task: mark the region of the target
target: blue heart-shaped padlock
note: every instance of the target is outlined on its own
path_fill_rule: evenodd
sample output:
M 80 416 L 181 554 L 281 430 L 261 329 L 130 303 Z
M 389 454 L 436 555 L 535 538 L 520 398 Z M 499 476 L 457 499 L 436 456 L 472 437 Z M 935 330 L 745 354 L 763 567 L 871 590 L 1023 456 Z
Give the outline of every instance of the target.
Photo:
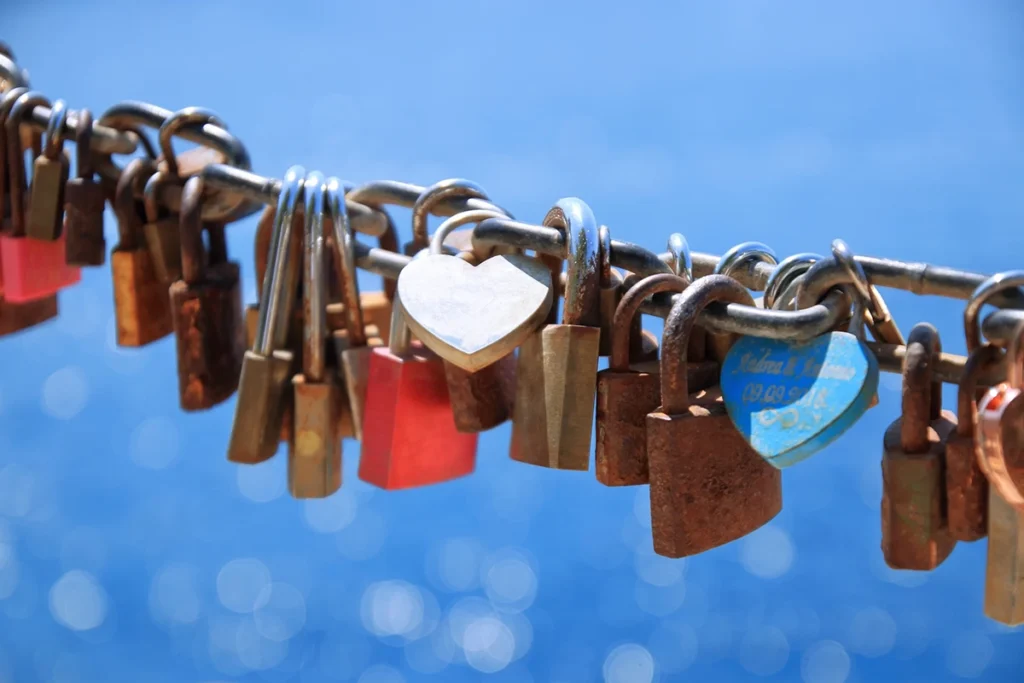
M 877 390 L 879 369 L 876 358 L 860 339 L 848 332 L 832 332 L 808 341 L 798 342 L 743 336 L 731 348 L 721 368 L 721 390 L 731 420 L 755 450 L 767 461 L 779 469 L 795 464 L 828 445 L 857 421 L 870 405 Z

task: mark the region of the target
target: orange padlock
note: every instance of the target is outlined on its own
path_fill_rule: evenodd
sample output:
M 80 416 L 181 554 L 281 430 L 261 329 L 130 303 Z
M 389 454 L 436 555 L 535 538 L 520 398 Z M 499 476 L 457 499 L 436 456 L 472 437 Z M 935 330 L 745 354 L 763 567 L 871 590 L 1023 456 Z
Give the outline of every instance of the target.
M 392 317 L 389 346 L 375 348 L 371 357 L 365 407 L 359 479 L 384 489 L 403 489 L 439 483 L 470 474 L 474 469 L 478 434 L 459 432 L 456 428 L 442 359 L 417 342 L 413 343 L 396 296 Z
M 0 269 L 3 273 L 4 299 L 12 303 L 24 303 L 55 295 L 60 290 L 80 281 L 80 269 L 68 266 L 65 259 L 65 245 L 63 236 L 55 240 L 39 240 L 26 237 L 26 218 L 29 210 L 23 147 L 19 128 L 22 120 L 35 106 L 50 106 L 50 101 L 38 92 L 27 92 L 17 99 L 4 123 L 6 130 L 10 213 L 9 222 L 0 238 Z M 48 127 L 48 135 L 58 134 L 63 121 L 55 118 Z M 60 116 L 63 110 L 55 107 L 53 116 Z

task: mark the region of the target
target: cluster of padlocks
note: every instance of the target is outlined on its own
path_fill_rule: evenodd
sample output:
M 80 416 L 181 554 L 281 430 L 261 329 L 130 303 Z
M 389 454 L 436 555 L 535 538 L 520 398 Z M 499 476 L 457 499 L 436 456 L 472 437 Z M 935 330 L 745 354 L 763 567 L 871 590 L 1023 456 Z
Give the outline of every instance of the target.
M 238 394 L 226 456 L 235 463 L 263 463 L 286 445 L 290 492 L 298 498 L 328 497 L 340 487 L 343 440 L 360 442 L 359 478 L 385 490 L 427 486 L 467 475 L 474 471 L 478 434 L 511 420 L 511 458 L 531 465 L 588 472 L 592 445 L 597 479 L 606 486 L 649 485 L 654 549 L 667 557 L 691 556 L 740 538 L 770 521 L 782 507 L 781 472 L 833 442 L 875 404 L 880 370 L 903 373 L 902 416 L 884 432 L 882 521 L 884 558 L 894 569 L 931 570 L 960 542 L 989 537 L 986 614 L 1008 624 L 1024 623 L 1024 422 L 1023 271 L 987 276 L 933 266 L 855 256 L 841 239 L 832 243 L 831 255 L 797 254 L 781 260 L 763 243 L 743 243 L 721 257 L 691 252 L 684 236 L 673 233 L 663 254 L 615 239 L 580 198 L 561 198 L 538 223 L 520 222 L 469 180 L 448 179 L 426 187 L 385 180 L 356 186 L 295 166 L 280 179 L 252 174 L 247 150 L 216 115 L 196 107 L 173 112 L 148 104 L 125 101 L 97 118 L 30 90 L 8 49 L 0 50 L 0 287 L 0 334 L 26 329 L 57 316 L 57 292 L 78 282 L 80 268 L 105 266 L 104 209 L 109 202 L 117 221 L 118 241 L 110 253 L 118 345 L 137 348 L 174 334 L 181 408 L 203 411 Z M 886 286 L 963 299 L 967 358 L 943 353 L 936 328 L 918 323 L 904 340 L 877 288 Z M 243 311 L 239 265 L 227 256 L 225 227 L 264 207 L 254 246 L 260 300 Z M 412 240 L 402 249 L 387 204 L 412 208 Z M 941 410 L 940 382 L 959 384 L 958 415 Z M 358 267 L 384 276 L 382 292 L 359 292 Z M 667 318 L 661 340 L 641 327 L 641 312 Z M 171 144 L 176 135 L 201 145 L 176 156 Z M 73 138 L 77 155 L 73 178 L 64 139 Z M 376 248 L 356 240 L 357 233 L 378 239 Z M 113 159 L 142 150 L 122 168 Z M 429 215 L 446 218 L 431 234 Z M 1001 307 L 982 321 L 984 304 Z M 143 131 L 158 130 L 158 149 Z

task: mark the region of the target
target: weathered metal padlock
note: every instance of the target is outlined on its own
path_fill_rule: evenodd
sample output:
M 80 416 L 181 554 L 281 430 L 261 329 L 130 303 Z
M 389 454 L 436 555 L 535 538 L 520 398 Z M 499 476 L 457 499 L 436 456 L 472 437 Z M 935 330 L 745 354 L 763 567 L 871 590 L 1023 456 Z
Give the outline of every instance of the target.
M 882 460 L 883 494 L 881 509 L 882 525 L 882 548 L 887 564 L 894 569 L 932 570 L 942 563 L 954 548 L 956 541 L 950 534 L 946 518 L 944 442 L 956 427 L 955 416 L 941 409 L 941 383 L 933 380 L 934 367 L 942 350 L 938 333 L 930 324 L 920 323 L 910 331 L 903 368 L 902 416 L 891 424 L 884 434 L 884 455 Z
M 778 264 L 777 258 L 773 250 L 765 244 L 758 242 L 743 242 L 729 249 L 721 258 L 716 265 L 713 273 L 731 276 L 744 268 L 749 269 L 758 263 Z M 730 332 L 709 331 L 707 335 L 707 347 L 710 358 L 722 363 L 730 350 L 738 336 Z
M 441 358 L 417 342 L 413 343 L 399 304 L 395 305 L 388 347 L 375 348 L 372 352 L 366 397 L 359 479 L 384 489 L 400 489 L 434 484 L 471 474 L 475 467 L 478 434 L 458 432 L 455 425 Z
M 170 286 L 171 311 L 176 340 L 180 404 L 183 410 L 195 411 L 208 409 L 229 398 L 236 390 L 245 348 L 242 325 L 240 271 L 238 263 L 229 261 L 224 250 L 216 248 L 216 227 L 212 232 L 209 254 L 203 247 L 201 214 L 204 183 L 200 175 L 188 180 L 183 191 L 180 216 L 182 279 Z
M 689 390 L 686 355 L 688 340 L 701 311 L 713 302 L 738 303 L 753 306 L 753 300 L 748 291 L 732 278 L 720 275 L 711 275 L 694 281 L 676 300 L 665 324 L 660 371 L 661 406 L 646 417 L 653 542 L 655 552 L 666 557 L 680 557 L 700 553 L 737 539 L 761 527 L 777 515 L 782 505 L 781 473 L 760 457 L 734 427 L 716 389 L 693 395 Z
M 57 99 L 52 103 L 46 132 L 43 153 L 34 159 L 26 233 L 29 238 L 46 241 L 55 241 L 63 234 L 64 193 L 69 174 L 70 163 L 64 148 L 65 129 L 68 110 L 65 101 Z
M 601 335 L 599 348 L 600 356 L 605 357 L 611 353 L 612 323 L 616 309 L 626 290 L 623 286 L 624 280 L 622 274 L 611 265 L 611 239 L 609 227 L 601 225 L 598 232 L 600 266 L 599 270 Z M 641 334 L 640 319 L 638 315 L 632 322 L 633 327 L 630 332 L 631 340 Z
M 589 466 L 600 337 L 600 302 L 598 242 L 598 226 L 591 210 L 580 198 L 561 199 L 543 220 L 544 226 L 560 228 L 564 231 L 568 263 L 567 283 L 561 324 L 549 324 L 532 334 L 519 348 L 511 450 L 512 460 L 561 469 L 586 471 Z
M 303 301 L 304 323 L 302 372 L 293 377 L 293 438 L 289 448 L 288 469 L 289 490 L 295 498 L 324 498 L 337 491 L 341 484 L 341 422 L 348 409 L 345 393 L 335 373 L 328 371 L 325 356 L 327 342 L 326 307 L 327 286 L 324 267 L 327 261 L 325 229 L 325 202 L 326 182 L 322 174 L 312 171 L 306 176 L 304 188 Z
M 26 222 L 31 210 L 26 182 L 22 138 L 19 128 L 25 116 L 36 106 L 49 106 L 49 101 L 39 93 L 27 92 L 16 99 L 4 124 L 8 163 L 9 202 L 11 210 L 0 239 L 0 270 L 3 274 L 4 297 L 10 303 L 23 303 L 51 296 L 80 280 L 80 270 L 65 263 L 63 238 L 52 242 L 26 238 Z
M 140 347 L 158 340 L 170 334 L 174 329 L 166 284 L 157 277 L 151 255 L 143 240 L 140 208 L 135 199 L 135 190 L 143 185 L 155 170 L 151 160 L 133 159 L 124 170 L 118 182 L 112 204 L 118 227 L 118 241 L 111 253 L 111 271 L 113 287 L 117 345 L 127 347 Z
M 143 235 L 146 246 L 150 253 L 154 269 L 158 279 L 167 285 L 181 278 L 181 250 L 179 226 L 180 219 L 178 215 L 168 212 L 160 207 L 158 200 L 161 185 L 174 181 L 175 177 L 164 171 L 157 170 L 147 180 L 144 190 L 144 202 L 146 221 L 143 227 Z
M 293 225 L 297 207 L 302 200 L 305 175 L 305 169 L 294 165 L 285 173 L 278 202 L 269 257 L 269 271 L 261 286 L 259 323 L 253 348 L 245 352 L 239 382 L 236 409 L 228 449 L 228 459 L 234 462 L 253 464 L 268 460 L 276 453 L 280 440 L 286 400 L 292 394 L 286 390 L 295 369 L 295 355 L 285 347 L 298 282 L 301 241 L 294 238 Z
M 79 266 L 102 266 L 106 261 L 106 245 L 104 233 L 105 192 L 95 178 L 94 158 L 91 147 L 93 118 L 88 108 L 76 111 L 77 125 L 75 138 L 76 152 L 76 175 L 66 183 L 64 196 L 65 204 L 65 256 L 68 264 Z
M 647 458 L 646 415 L 655 411 L 660 403 L 660 368 L 658 359 L 630 364 L 629 350 L 633 321 L 639 319 L 639 308 L 646 299 L 660 292 L 683 292 L 688 285 L 687 280 L 673 274 L 659 273 L 645 278 L 630 288 L 619 304 L 611 330 L 611 350 L 608 368 L 599 372 L 597 378 L 596 437 L 595 458 L 597 480 L 608 486 L 647 484 L 649 480 Z M 701 391 L 717 383 L 719 367 L 716 362 L 688 362 L 686 367 L 688 388 L 691 392 Z

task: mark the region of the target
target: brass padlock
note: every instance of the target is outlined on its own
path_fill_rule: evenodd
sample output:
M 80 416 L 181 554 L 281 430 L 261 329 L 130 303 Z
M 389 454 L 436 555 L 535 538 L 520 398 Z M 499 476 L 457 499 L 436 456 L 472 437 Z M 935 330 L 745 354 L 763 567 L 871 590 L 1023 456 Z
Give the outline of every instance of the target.
M 608 368 L 599 372 L 597 378 L 596 437 L 595 458 L 597 480 L 608 486 L 639 485 L 649 482 L 646 435 L 646 415 L 655 411 L 660 403 L 659 361 L 655 359 L 637 363 L 630 363 L 629 350 L 634 321 L 639 319 L 639 307 L 648 298 L 660 292 L 683 292 L 688 284 L 687 280 L 673 274 L 659 273 L 648 277 L 635 284 L 622 298 L 614 316 L 610 334 L 611 348 Z M 715 362 L 689 362 L 686 367 L 689 390 L 694 392 L 703 390 L 717 383 L 719 368 Z
M 142 158 L 132 160 L 125 168 L 117 184 L 113 205 L 118 224 L 119 241 L 111 253 L 111 268 L 117 329 L 117 342 L 119 346 L 140 347 L 169 335 L 173 329 L 167 286 L 157 275 L 151 255 L 143 240 L 141 210 L 135 199 L 135 191 L 154 171 L 152 162 Z
M 228 459 L 234 462 L 253 464 L 265 461 L 276 453 L 280 439 L 282 419 L 291 378 L 295 370 L 294 354 L 284 347 L 295 301 L 293 294 L 298 285 L 300 250 L 295 243 L 293 226 L 297 207 L 302 200 L 305 169 L 294 165 L 285 173 L 279 198 L 268 262 L 271 268 L 261 287 L 259 324 L 253 348 L 244 354 L 238 390 L 238 396 L 228 449 Z
M 26 232 L 27 236 L 34 239 L 48 241 L 56 240 L 62 235 L 65 185 L 68 179 L 70 162 L 64 148 L 64 136 L 68 110 L 65 101 L 57 99 L 51 106 L 44 144 L 43 153 L 34 160 Z
M 65 254 L 68 264 L 83 266 L 102 266 L 106 259 L 106 244 L 104 234 L 104 219 L 105 195 L 102 186 L 95 179 L 94 155 L 91 148 L 93 120 L 91 112 L 87 109 L 77 111 L 77 126 L 75 138 L 76 152 L 76 176 L 67 181 L 65 188 Z
M 182 278 L 170 287 L 171 308 L 176 341 L 180 404 L 184 411 L 206 410 L 229 398 L 237 387 L 245 347 L 242 325 L 240 271 L 238 263 L 227 260 L 226 246 L 217 244 L 224 238 L 222 225 L 209 225 L 211 247 L 208 252 L 203 247 L 201 214 L 204 182 L 200 176 L 195 176 L 186 182 L 182 197 L 180 218 Z
M 561 199 L 546 215 L 543 225 L 564 230 L 568 260 L 568 273 L 561 324 L 549 324 L 532 334 L 519 348 L 516 376 L 516 389 L 511 446 L 511 459 L 531 464 L 562 469 L 586 471 L 589 466 L 600 337 L 600 294 L 598 266 L 598 226 L 591 210 L 580 198 Z
M 341 422 L 348 409 L 344 391 L 335 374 L 328 371 L 325 356 L 327 341 L 326 308 L 327 285 L 325 274 L 327 258 L 325 247 L 325 180 L 321 173 L 311 172 L 306 177 L 304 187 L 303 301 L 304 321 L 302 372 L 293 377 L 293 439 L 289 445 L 288 472 L 289 491 L 295 498 L 324 498 L 335 492 L 341 486 Z
M 774 265 L 778 262 L 775 253 L 765 244 L 751 241 L 738 244 L 727 251 L 721 258 L 715 266 L 714 273 L 730 276 L 744 268 L 751 269 L 758 263 L 768 263 Z M 707 343 L 709 356 L 721 364 L 738 336 L 730 332 L 710 331 L 707 335 Z
M 881 509 L 882 525 L 882 548 L 887 564 L 894 569 L 932 570 L 942 563 L 954 548 L 956 541 L 950 534 L 946 518 L 944 442 L 956 427 L 955 416 L 941 409 L 941 383 L 932 379 L 941 348 L 938 332 L 928 323 L 919 323 L 911 331 L 903 364 L 902 416 L 891 424 L 884 434 L 884 455 L 882 460 L 883 494 Z
M 720 275 L 711 275 L 694 281 L 676 300 L 665 324 L 660 371 L 661 406 L 646 417 L 653 543 L 655 552 L 666 557 L 681 557 L 706 551 L 751 533 L 775 517 L 782 508 L 781 472 L 758 455 L 733 425 L 717 388 L 694 394 L 689 391 L 686 350 L 699 313 L 711 302 L 754 304 L 749 292 L 734 279 Z

